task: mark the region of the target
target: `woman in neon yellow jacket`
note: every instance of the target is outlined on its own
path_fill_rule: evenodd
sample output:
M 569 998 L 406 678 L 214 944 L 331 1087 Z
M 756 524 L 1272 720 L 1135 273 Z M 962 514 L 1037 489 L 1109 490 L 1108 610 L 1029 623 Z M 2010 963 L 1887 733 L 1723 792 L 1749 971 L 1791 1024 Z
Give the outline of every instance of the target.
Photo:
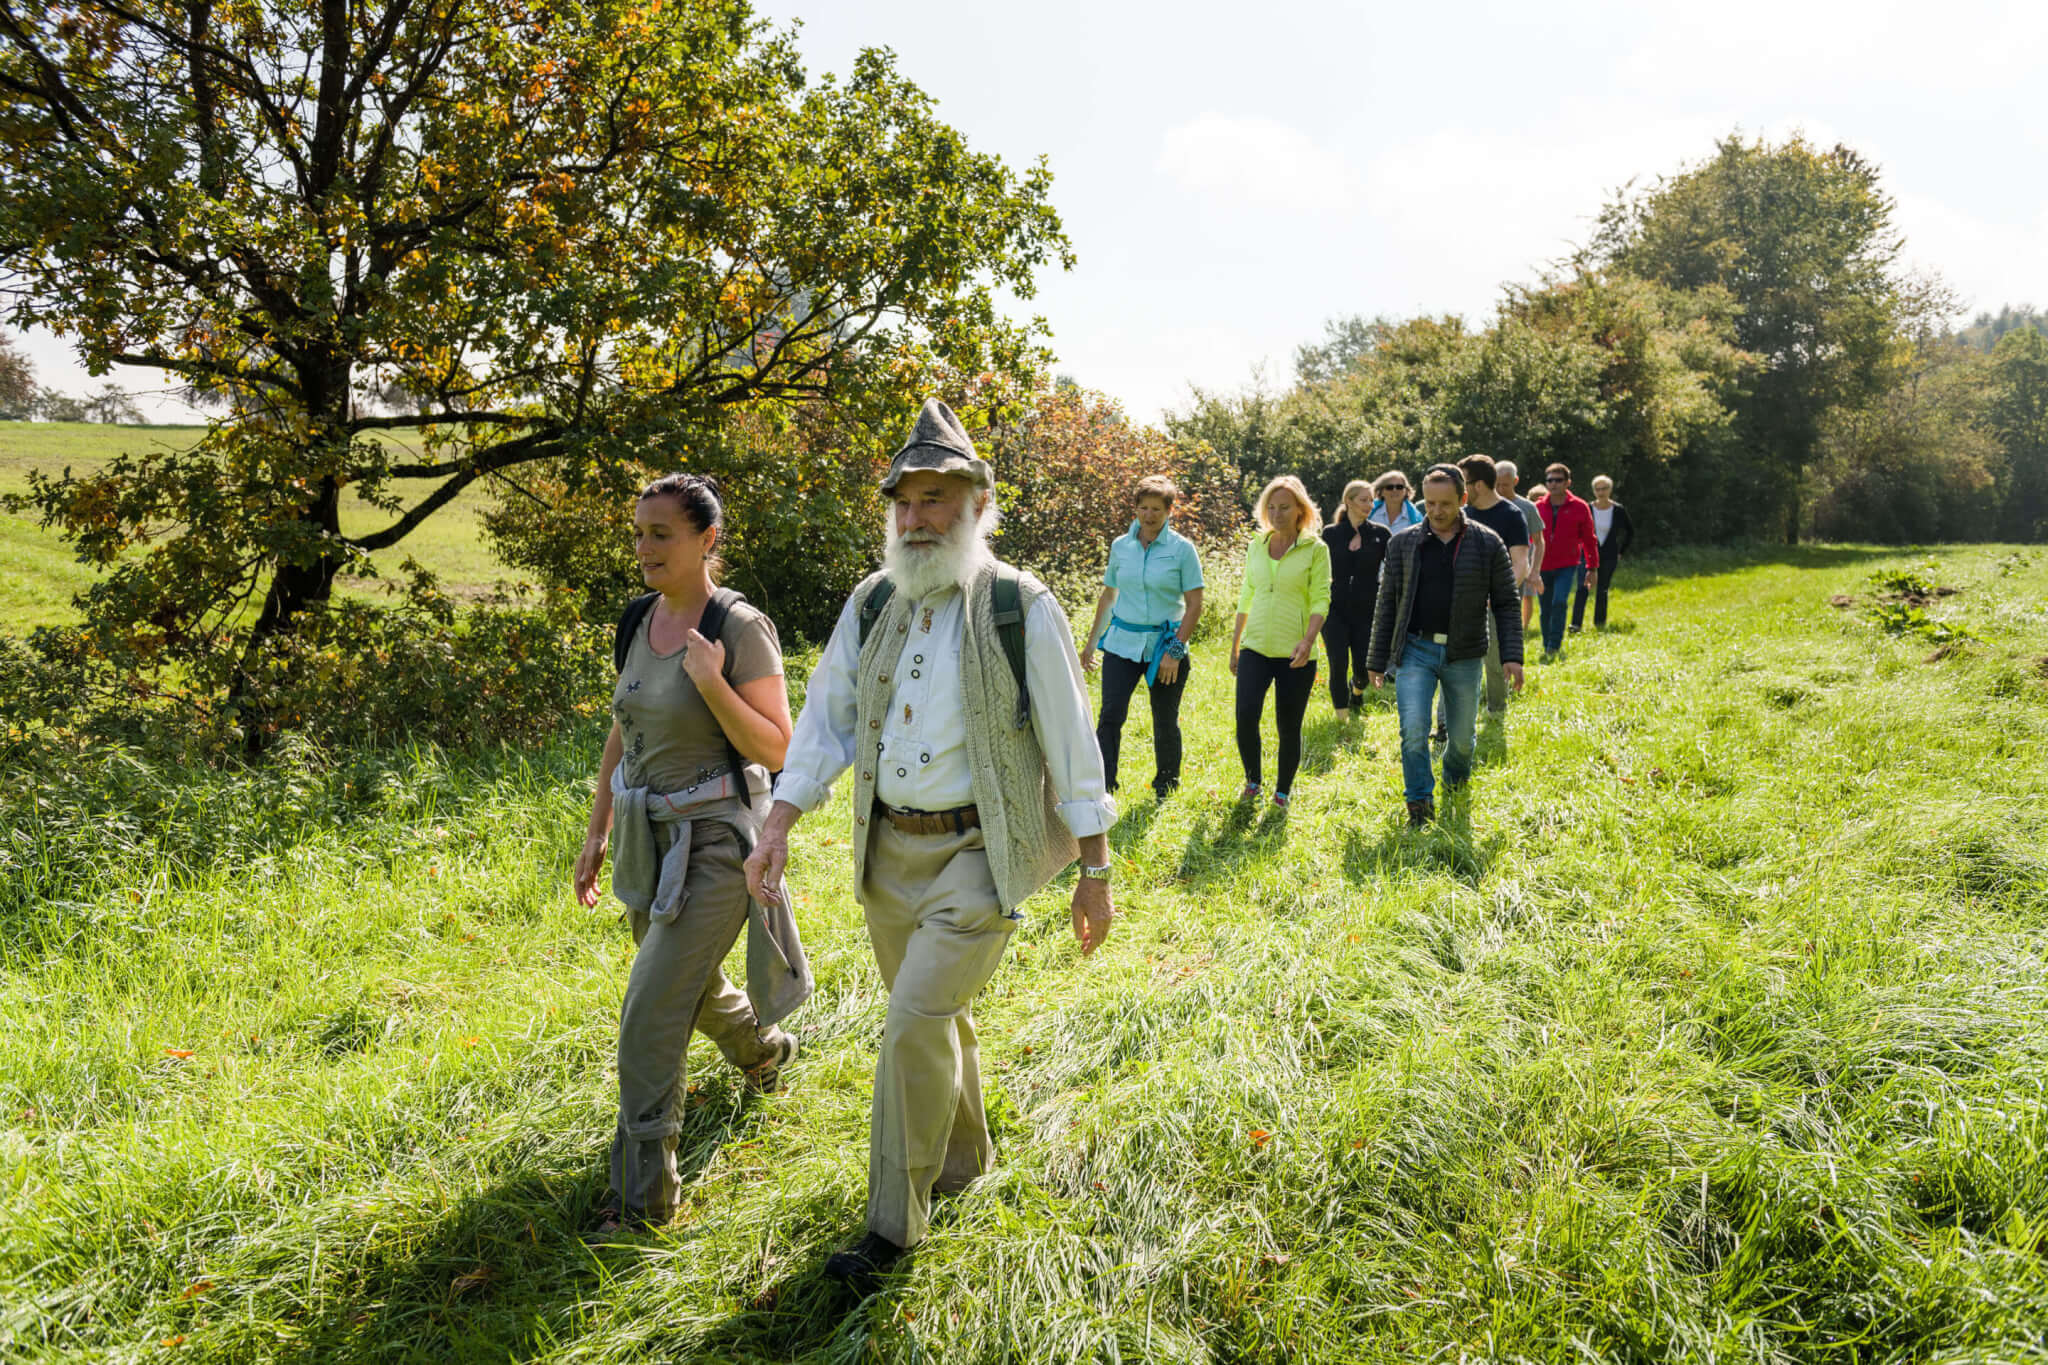
M 1254 800 L 1261 791 L 1262 762 L 1260 724 L 1269 687 L 1274 690 L 1279 749 L 1273 804 L 1285 810 L 1301 756 L 1301 727 L 1316 676 L 1315 644 L 1330 606 L 1332 571 L 1328 548 L 1317 532 L 1321 517 L 1302 483 L 1295 476 L 1279 476 L 1267 484 L 1255 505 L 1260 532 L 1249 545 L 1229 661 L 1236 683 L 1236 735 L 1246 779 L 1240 800 Z

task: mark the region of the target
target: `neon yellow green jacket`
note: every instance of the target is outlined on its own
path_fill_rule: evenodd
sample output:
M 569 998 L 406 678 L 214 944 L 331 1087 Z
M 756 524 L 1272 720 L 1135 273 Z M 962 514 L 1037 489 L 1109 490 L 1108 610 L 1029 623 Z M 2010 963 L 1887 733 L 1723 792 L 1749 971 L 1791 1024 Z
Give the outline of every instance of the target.
M 1326 617 L 1330 607 L 1332 570 L 1327 546 L 1312 527 L 1304 530 L 1280 561 L 1275 561 L 1267 551 L 1271 531 L 1255 536 L 1249 547 L 1237 610 L 1248 618 L 1240 646 L 1274 658 L 1289 656 L 1306 633 L 1310 616 Z

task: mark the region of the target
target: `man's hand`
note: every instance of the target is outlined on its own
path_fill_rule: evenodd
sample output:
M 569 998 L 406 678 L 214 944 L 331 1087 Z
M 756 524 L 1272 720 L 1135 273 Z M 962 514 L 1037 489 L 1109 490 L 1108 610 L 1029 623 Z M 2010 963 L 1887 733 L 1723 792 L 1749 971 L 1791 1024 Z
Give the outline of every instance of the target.
M 1239 649 L 1233 645 L 1228 657 L 1228 670 L 1233 677 L 1237 675 L 1239 670 Z
M 1106 940 L 1115 914 L 1108 881 L 1083 876 L 1077 878 L 1072 899 L 1072 921 L 1074 933 L 1084 955 L 1090 954 Z
M 792 803 L 777 801 L 772 805 L 752 851 L 745 861 L 744 868 L 750 897 L 773 908 L 780 905 L 780 891 L 788 859 L 787 833 L 801 815 Z
M 1516 692 L 1522 690 L 1524 683 L 1524 672 L 1523 665 L 1519 663 L 1503 663 L 1502 670 Z
M 1168 655 L 1161 659 L 1157 676 L 1158 683 L 1164 685 L 1172 685 L 1178 676 L 1180 665 L 1180 660 L 1174 656 Z
M 1080 652 L 1079 661 L 1084 672 L 1091 674 L 1095 672 L 1097 667 L 1095 644 L 1091 643 Z
M 1314 636 L 1306 636 L 1299 641 L 1291 654 L 1289 664 L 1290 668 L 1300 668 L 1306 666 L 1312 658 L 1315 641 Z
M 1377 672 L 1368 671 L 1367 677 L 1372 687 L 1376 689 L 1385 685 L 1385 674 Z

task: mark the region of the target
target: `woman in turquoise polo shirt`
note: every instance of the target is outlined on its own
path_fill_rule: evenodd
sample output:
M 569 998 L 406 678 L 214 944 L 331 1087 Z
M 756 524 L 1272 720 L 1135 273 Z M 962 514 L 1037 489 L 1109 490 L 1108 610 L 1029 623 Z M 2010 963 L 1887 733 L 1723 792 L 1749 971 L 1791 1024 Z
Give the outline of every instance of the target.
M 1240 800 L 1255 799 L 1261 790 L 1262 761 L 1260 726 L 1267 689 L 1274 688 L 1279 750 L 1273 804 L 1285 810 L 1300 760 L 1302 723 L 1316 677 L 1315 644 L 1330 607 L 1332 574 L 1329 549 L 1318 533 L 1320 515 L 1299 478 L 1282 475 L 1267 484 L 1260 496 L 1255 510 L 1260 531 L 1249 546 L 1230 655 L 1230 668 L 1236 679 L 1236 735 L 1246 779 Z
M 1162 801 L 1178 785 L 1183 757 L 1178 714 L 1191 660 L 1186 648 L 1202 613 L 1203 583 L 1201 563 L 1193 544 L 1170 528 L 1168 517 L 1179 490 L 1169 477 L 1155 474 L 1140 480 L 1135 489 L 1135 519 L 1129 531 L 1112 542 L 1102 590 L 1081 662 L 1088 673 L 1097 670 L 1096 649 L 1102 650 L 1102 697 L 1097 734 L 1108 790 L 1116 790 L 1121 731 L 1132 693 L 1141 680 L 1147 683 L 1154 729 L 1155 795 Z

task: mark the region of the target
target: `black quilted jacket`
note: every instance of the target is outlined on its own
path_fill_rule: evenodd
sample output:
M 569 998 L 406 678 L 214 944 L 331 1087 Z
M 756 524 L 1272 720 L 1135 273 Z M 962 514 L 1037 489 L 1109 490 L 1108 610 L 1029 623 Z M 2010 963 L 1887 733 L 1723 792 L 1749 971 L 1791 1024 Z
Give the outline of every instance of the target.
M 1447 662 L 1486 656 L 1486 612 L 1492 610 L 1503 663 L 1522 663 L 1523 651 L 1519 593 L 1513 581 L 1510 557 L 1504 542 L 1492 530 L 1466 517 L 1464 535 L 1455 557 Z M 1423 536 L 1434 534 L 1426 522 L 1397 531 L 1389 544 L 1376 607 L 1367 669 L 1378 674 L 1394 671 L 1406 646 L 1414 596 L 1414 572 Z

